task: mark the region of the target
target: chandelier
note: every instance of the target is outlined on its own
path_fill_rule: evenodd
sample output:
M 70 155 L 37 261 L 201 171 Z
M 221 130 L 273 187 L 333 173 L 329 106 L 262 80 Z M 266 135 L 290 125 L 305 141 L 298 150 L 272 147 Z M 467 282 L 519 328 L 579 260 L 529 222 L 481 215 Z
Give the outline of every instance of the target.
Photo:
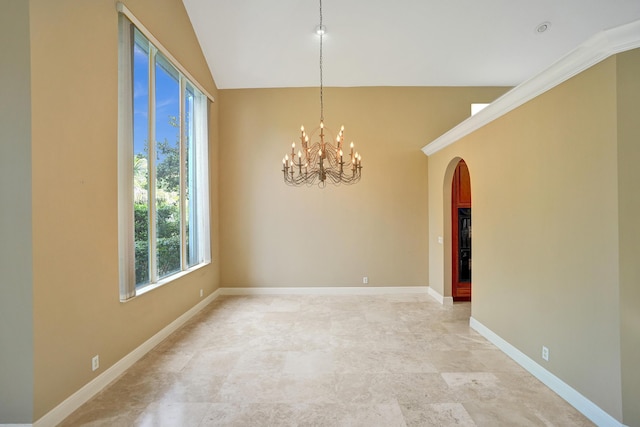
M 320 38 L 320 126 L 308 135 L 302 125 L 300 129 L 300 147 L 296 154 L 296 142 L 291 143 L 291 153 L 286 155 L 282 160 L 283 166 L 282 170 L 285 183 L 293 186 L 312 185 L 316 184 L 321 187 L 325 187 L 327 182 L 335 185 L 346 184 L 353 184 L 361 180 L 362 158 L 358 151 L 354 152 L 354 143 L 350 142 L 348 154 L 344 148 L 344 127 L 343 125 L 334 140 L 329 130 L 324 125 L 323 102 L 323 36 L 326 30 L 323 25 L 322 0 L 320 0 L 320 25 L 316 28 Z M 335 140 L 335 144 L 331 143 Z

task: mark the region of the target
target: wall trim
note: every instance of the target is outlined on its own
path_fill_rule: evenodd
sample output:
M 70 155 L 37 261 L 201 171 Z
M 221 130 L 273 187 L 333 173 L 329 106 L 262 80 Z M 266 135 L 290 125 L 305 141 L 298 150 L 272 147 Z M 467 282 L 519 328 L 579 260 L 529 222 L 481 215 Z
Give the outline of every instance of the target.
M 429 285 L 428 290 L 428 294 L 441 304 L 446 306 L 453 305 L 453 298 L 451 297 L 445 297 Z
M 616 427 L 624 427 L 624 425 L 576 390 L 533 360 L 471 316 L 470 321 L 470 327 L 482 335 L 553 391 L 565 400 L 594 423 L 599 426 Z
M 329 287 L 228 287 L 220 288 L 221 295 L 375 295 L 398 294 L 427 294 L 429 286 L 409 286 L 387 287 Z
M 220 295 L 220 289 L 218 289 L 176 319 L 142 344 L 77 391 L 35 422 L 33 423 L 33 427 L 48 427 L 57 425 L 122 374 L 135 363 L 171 334 L 184 324 L 191 318 Z
M 611 56 L 621 52 L 640 47 L 640 19 L 627 24 L 597 33 L 582 44 L 561 58 L 544 71 L 517 86 L 499 98 L 475 115 L 468 118 L 421 149 L 428 156 L 437 152 L 536 97 Z

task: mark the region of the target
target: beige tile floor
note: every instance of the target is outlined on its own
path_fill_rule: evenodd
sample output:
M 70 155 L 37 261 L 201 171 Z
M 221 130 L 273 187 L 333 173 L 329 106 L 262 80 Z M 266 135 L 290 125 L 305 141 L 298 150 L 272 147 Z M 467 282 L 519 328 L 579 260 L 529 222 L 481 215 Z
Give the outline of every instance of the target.
M 65 420 L 63 426 L 448 426 L 591 426 L 587 419 L 469 327 L 470 303 L 442 306 L 424 295 L 385 295 L 381 296 L 260 296 L 220 297 L 137 363 L 122 376 Z

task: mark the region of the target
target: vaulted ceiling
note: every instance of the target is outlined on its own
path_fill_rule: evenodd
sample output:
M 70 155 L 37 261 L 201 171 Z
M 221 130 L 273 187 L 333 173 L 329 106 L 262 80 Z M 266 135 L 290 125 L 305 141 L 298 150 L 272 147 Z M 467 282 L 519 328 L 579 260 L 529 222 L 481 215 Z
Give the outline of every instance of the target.
M 640 0 L 323 0 L 323 22 L 327 29 L 323 42 L 324 82 L 325 86 L 515 86 L 538 73 L 600 31 L 640 19 Z M 319 37 L 315 32 L 319 19 L 319 0 L 183 0 L 218 88 L 306 87 L 319 85 Z M 538 33 L 537 27 L 546 21 L 548 29 Z

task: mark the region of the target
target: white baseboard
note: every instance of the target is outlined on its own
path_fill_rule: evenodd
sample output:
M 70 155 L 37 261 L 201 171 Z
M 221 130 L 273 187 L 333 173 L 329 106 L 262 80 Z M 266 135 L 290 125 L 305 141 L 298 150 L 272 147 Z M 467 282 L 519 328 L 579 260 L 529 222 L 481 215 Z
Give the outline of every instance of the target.
M 361 287 L 236 287 L 228 287 L 220 288 L 221 295 L 374 295 L 397 294 L 425 294 L 429 291 L 427 286 L 409 286 L 387 287 L 367 287 L 363 286 Z
M 56 425 L 62 421 L 72 413 L 122 374 L 157 345 L 180 327 L 196 314 L 220 295 L 220 289 L 218 289 L 197 304 L 117 362 L 42 417 L 33 423 L 33 427 L 51 427 Z
M 453 298 L 451 297 L 445 297 L 431 287 L 429 285 L 428 290 L 428 294 L 441 304 L 444 305 L 453 305 Z
M 311 287 L 307 288 L 295 287 L 245 288 L 235 288 L 229 287 L 219 288 L 211 294 L 113 365 L 35 422 L 31 424 L 21 424 L 20 427 L 52 427 L 59 423 L 121 375 L 136 362 L 206 306 L 221 295 L 370 295 L 393 294 L 425 294 L 429 291 L 427 286 L 405 286 L 403 287 Z M 16 425 L 0 425 L 2 427 Z
M 574 407 L 594 423 L 599 426 L 614 427 L 623 427 L 625 426 L 569 385 L 547 370 L 471 316 L 470 321 L 470 327 L 477 331 L 539 380 Z

